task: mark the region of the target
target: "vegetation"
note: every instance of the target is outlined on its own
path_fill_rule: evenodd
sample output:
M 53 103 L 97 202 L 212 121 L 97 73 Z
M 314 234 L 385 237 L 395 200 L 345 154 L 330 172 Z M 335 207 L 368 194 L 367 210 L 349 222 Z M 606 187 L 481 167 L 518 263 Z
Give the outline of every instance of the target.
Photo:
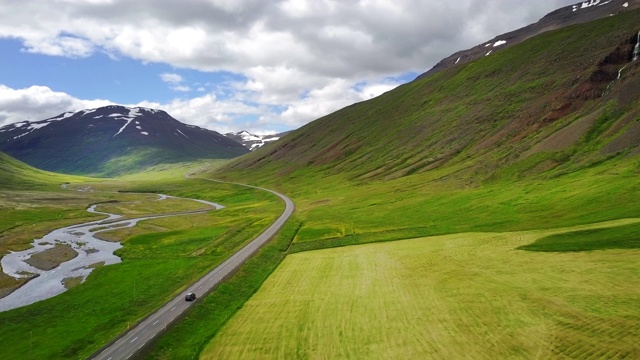
M 610 54 L 627 51 L 619 57 L 631 57 L 640 11 L 633 11 L 622 15 L 546 33 L 486 57 L 401 86 L 374 99 L 352 105 L 321 118 L 287 135 L 279 142 L 233 161 L 225 170 L 230 178 L 248 177 L 271 183 L 302 179 L 310 172 L 325 175 L 342 174 L 346 180 L 386 180 L 417 174 L 439 173 L 443 176 L 455 174 L 473 186 L 506 174 L 499 173 L 502 168 L 529 161 L 528 157 L 541 152 L 567 152 L 562 156 L 553 156 L 513 175 L 531 177 L 567 163 L 583 164 L 631 149 L 637 149 L 639 142 L 628 139 L 637 127 L 630 122 L 635 118 L 640 88 L 637 84 L 638 67 L 630 66 L 621 79 L 615 81 L 618 69 L 627 64 L 605 64 Z M 585 136 L 585 130 L 561 133 L 563 129 L 577 122 L 593 123 L 595 117 L 601 117 Z M 593 74 L 606 70 L 613 80 L 597 78 Z M 562 135 L 552 143 L 552 135 Z
M 519 247 L 523 250 L 547 252 L 574 252 L 615 249 L 640 249 L 640 224 L 635 223 L 630 225 L 601 229 L 584 230 L 553 235 L 538 239 L 534 243 Z
M 507 231 L 568 226 L 640 215 L 639 190 L 640 149 L 639 130 L 640 67 L 628 66 L 621 79 L 616 80 L 618 69 L 625 65 L 606 63 L 613 53 L 624 59 L 633 49 L 640 11 L 633 11 L 622 15 L 546 33 L 492 55 L 401 86 L 377 98 L 350 106 L 317 120 L 290 134 L 271 146 L 246 155 L 211 173 L 212 177 L 234 180 L 250 178 L 252 183 L 282 190 L 295 201 L 303 224 L 292 246 L 294 252 L 330 247 L 471 231 Z M 612 82 L 592 75 L 603 72 L 614 76 Z
M 3 350 L 3 357 L 16 358 L 28 354 L 34 358 L 76 358 L 88 356 L 130 326 L 184 289 L 187 284 L 194 281 L 228 257 L 270 224 L 282 211 L 283 205 L 273 194 L 234 185 L 216 183 L 200 179 L 179 179 L 168 177 L 161 181 L 154 182 L 129 180 L 111 183 L 92 184 L 95 190 L 119 188 L 135 192 L 165 193 L 176 196 L 209 200 L 224 204 L 227 208 L 208 213 L 150 220 L 142 223 L 131 232 L 121 229 L 110 231 L 112 237 L 123 236 L 123 248 L 116 253 L 123 259 L 123 263 L 96 268 L 85 282 L 56 297 L 24 307 L 0 313 L 0 338 L 13 346 Z M 144 208 L 149 215 L 176 210 L 176 203 L 168 209 L 164 202 L 150 201 L 156 197 L 131 193 L 117 194 L 109 192 L 114 198 L 146 200 L 144 207 L 139 203 L 109 203 L 100 206 L 132 216 L 139 216 Z M 48 325 L 45 330 L 34 333 L 32 329 L 40 329 L 43 323 Z M 203 204 L 195 203 L 201 209 Z
M 631 65 L 617 81 L 617 71 L 626 64 L 609 63 L 613 53 L 623 59 L 633 47 L 640 10 L 623 15 L 547 33 L 493 55 L 402 86 L 375 99 L 347 107 L 296 130 L 277 143 L 231 162 L 209 175 L 231 180 L 242 179 L 281 191 L 294 199 L 301 224 L 284 262 L 205 349 L 202 358 L 329 358 L 464 357 L 468 354 L 494 358 L 569 357 L 637 357 L 640 352 L 634 341 L 640 314 L 635 304 L 639 298 L 637 278 L 637 220 L 640 216 L 640 158 L 639 123 L 640 69 Z M 607 221 L 602 230 L 587 229 L 584 225 Z M 373 242 L 385 243 L 346 247 Z
M 81 181 L 86 181 L 87 178 L 77 176 L 58 174 L 40 170 L 32 167 L 24 163 L 14 159 L 0 151 L 0 178 L 1 190 L 21 189 L 22 190 L 49 190 L 54 189 L 65 183 Z
M 183 173 L 265 186 L 285 193 L 296 202 L 296 217 L 278 237 L 189 313 L 185 321 L 171 329 L 148 355 L 153 359 L 194 358 L 206 347 L 203 357 L 325 357 L 329 358 L 462 357 L 470 353 L 483 357 L 638 357 L 638 319 L 638 219 L 640 215 L 640 124 L 640 66 L 629 66 L 617 82 L 593 81 L 593 73 L 606 70 L 617 75 L 618 65 L 602 63 L 611 53 L 624 50 L 636 34 L 639 10 L 622 15 L 548 33 L 493 55 L 405 85 L 372 100 L 347 107 L 287 135 L 283 140 L 230 163 L 161 165 L 140 174 L 90 185 L 97 189 L 167 194 L 215 201 L 227 207 L 217 212 L 147 221 L 132 229 L 116 229 L 104 235 L 107 240 L 123 240 L 122 264 L 97 268 L 86 282 L 55 298 L 0 314 L 0 339 L 13 344 L 7 357 L 62 358 L 85 357 L 183 289 L 185 285 L 219 263 L 263 229 L 280 213 L 282 206 L 274 196 L 260 191 L 193 178 L 182 178 Z M 90 216 L 83 211 L 88 203 L 107 202 L 102 208 L 132 216 L 190 209 L 186 204 L 155 203 L 150 207 L 132 202 L 141 194 L 15 191 L 3 191 L 0 252 L 23 247 L 31 235 L 60 224 L 78 222 Z M 28 336 L 41 323 L 51 324 L 45 331 Z M 48 180 L 33 187 L 51 189 L 55 181 Z M 24 179 L 40 177 L 30 172 Z
M 193 358 L 198 356 L 209 341 L 249 298 L 257 291 L 260 286 L 275 269 L 285 257 L 288 248 L 300 225 L 296 219 L 291 219 L 284 227 L 276 238 L 269 243 L 250 259 L 229 279 L 223 283 L 199 303 L 197 307 L 193 308 L 183 321 L 178 324 L 160 338 L 146 357 L 152 359 L 160 359 Z
M 505 233 L 468 233 L 300 253 L 288 256 L 260 289 L 224 327 L 202 353 L 201 359 L 288 358 L 350 358 L 359 359 L 420 358 L 466 358 L 471 354 L 477 359 L 512 358 L 634 358 L 640 356 L 636 339 L 640 336 L 640 310 L 637 305 L 640 298 L 640 269 L 637 265 L 640 255 L 639 251 L 611 250 L 597 252 L 553 254 L 516 250 L 520 247 L 553 232 L 584 230 L 585 226 L 567 229 Z M 593 228 L 628 224 L 637 220 L 625 220 L 593 225 Z

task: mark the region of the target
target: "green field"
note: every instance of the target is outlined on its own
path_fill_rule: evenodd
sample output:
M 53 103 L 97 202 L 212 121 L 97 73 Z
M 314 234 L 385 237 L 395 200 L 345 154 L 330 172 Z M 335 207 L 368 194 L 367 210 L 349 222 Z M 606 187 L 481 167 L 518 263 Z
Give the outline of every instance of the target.
M 620 79 L 610 83 L 598 80 L 603 71 L 615 75 L 626 64 L 601 64 L 637 37 L 639 11 L 546 33 L 492 55 L 398 87 L 374 99 L 354 104 L 293 131 L 279 141 L 235 160 L 162 165 L 116 179 L 100 180 L 64 176 L 36 170 L 0 154 L 0 254 L 28 247 L 31 239 L 62 226 L 96 217 L 84 211 L 89 204 L 101 203 L 101 209 L 132 216 L 194 210 L 203 206 L 179 201 L 153 202 L 156 193 L 210 200 L 227 206 L 220 211 L 146 221 L 131 229 L 117 229 L 101 236 L 108 241 L 123 241 L 122 264 L 99 268 L 82 284 L 57 297 L 21 309 L 0 313 L 0 340 L 12 347 L 0 349 L 0 357 L 81 358 L 89 355 L 234 252 L 273 221 L 282 210 L 282 202 L 270 193 L 209 180 L 218 179 L 260 186 L 282 192 L 294 200 L 297 211 L 278 236 L 165 334 L 144 355 L 151 359 L 232 358 L 640 358 L 640 208 L 640 66 L 628 66 Z M 0 289 L 20 285 L 11 279 L 0 277 Z M 94 192 L 78 192 L 86 186 Z
M 258 291 L 215 337 L 202 354 L 202 359 L 354 358 L 371 359 L 410 358 L 636 358 L 640 356 L 640 304 L 640 249 L 561 252 L 526 251 L 517 249 L 550 235 L 568 234 L 598 228 L 608 228 L 605 233 L 614 241 L 628 233 L 627 227 L 640 228 L 639 219 L 629 219 L 578 227 L 538 231 L 499 233 L 468 233 L 306 252 L 288 256 Z
M 86 196 L 70 190 L 59 190 L 42 193 L 6 191 L 5 196 L 12 199 L 12 204 L 24 204 L 23 208 L 11 213 L 11 221 L 17 221 L 23 217 L 41 225 L 34 227 L 18 224 L 14 227 L 8 226 L 0 238 L 0 245 L 19 229 L 22 240 L 11 246 L 25 247 L 28 237 L 59 226 L 62 222 L 73 223 L 84 221 L 86 205 L 100 198 L 118 201 L 99 205 L 98 210 L 105 210 L 133 217 L 155 214 L 203 209 L 203 204 L 181 200 L 157 201 L 157 194 L 113 193 L 114 189 L 138 192 L 156 192 L 182 197 L 209 200 L 225 205 L 225 209 L 204 213 L 148 220 L 131 229 L 119 229 L 107 232 L 105 236 L 111 240 L 121 240 L 124 247 L 115 253 L 123 259 L 122 263 L 98 268 L 92 272 L 85 282 L 58 296 L 24 307 L 0 313 L 0 340 L 11 347 L 2 347 L 2 356 L 9 359 L 25 357 L 48 359 L 85 358 L 142 318 L 182 291 L 186 286 L 223 261 L 262 231 L 280 214 L 284 206 L 276 196 L 263 191 L 199 179 L 185 179 L 181 176 L 154 181 L 129 179 L 125 181 L 104 182 L 84 185 L 93 187 L 94 193 Z M 50 203 L 57 198 L 63 199 L 55 206 L 60 212 L 52 219 L 54 212 Z M 50 199 L 40 206 L 30 200 L 35 198 Z M 34 216 L 43 213 L 38 222 Z M 11 281 L 1 279 L 11 287 Z

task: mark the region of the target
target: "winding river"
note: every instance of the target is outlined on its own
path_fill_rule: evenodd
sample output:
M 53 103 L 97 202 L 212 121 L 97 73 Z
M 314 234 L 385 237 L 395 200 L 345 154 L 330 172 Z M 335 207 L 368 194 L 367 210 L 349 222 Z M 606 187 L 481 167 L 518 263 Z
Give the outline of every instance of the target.
M 105 241 L 96 238 L 95 234 L 117 228 L 126 228 L 135 226 L 139 221 L 150 219 L 184 215 L 186 213 L 180 213 L 122 220 L 116 220 L 123 216 L 95 211 L 96 205 L 87 208 L 89 212 L 106 215 L 106 219 L 70 226 L 55 230 L 41 238 L 33 241 L 32 248 L 18 252 L 12 252 L 4 256 L 0 261 L 3 271 L 12 277 L 21 278 L 38 275 L 25 284 L 0 300 L 0 312 L 28 305 L 57 295 L 67 290 L 62 281 L 69 278 L 81 278 L 83 282 L 97 264 L 109 265 L 121 262 L 120 258 L 113 252 L 122 247 L 121 243 Z M 50 270 L 42 270 L 32 266 L 26 262 L 33 255 L 55 247 L 58 244 L 70 245 L 79 255 Z M 215 203 L 196 199 L 186 199 L 199 202 L 220 209 L 224 206 Z M 158 201 L 173 197 L 160 194 Z

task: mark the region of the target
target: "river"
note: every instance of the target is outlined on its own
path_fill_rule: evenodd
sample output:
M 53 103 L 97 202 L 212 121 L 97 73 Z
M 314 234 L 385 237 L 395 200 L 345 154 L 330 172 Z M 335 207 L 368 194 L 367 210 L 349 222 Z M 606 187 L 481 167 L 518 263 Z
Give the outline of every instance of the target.
M 109 265 L 121 262 L 121 259 L 113 253 L 123 246 L 118 242 L 109 242 L 98 239 L 94 235 L 100 232 L 121 228 L 133 227 L 140 221 L 157 218 L 184 215 L 184 213 L 173 214 L 122 220 L 117 221 L 123 216 L 96 211 L 96 205 L 87 208 L 89 212 L 106 215 L 106 219 L 69 226 L 53 231 L 43 237 L 32 242 L 32 248 L 22 251 L 9 253 L 0 260 L 0 264 L 5 273 L 16 278 L 39 275 L 0 300 L 0 312 L 24 306 L 53 297 L 66 291 L 63 280 L 69 278 L 82 278 L 83 282 L 97 264 Z M 79 254 L 74 258 L 50 270 L 42 270 L 29 265 L 26 261 L 34 254 L 53 248 L 57 244 L 65 244 L 70 246 Z M 194 199 L 186 199 L 199 202 L 220 209 L 224 206 L 209 201 Z M 158 201 L 173 197 L 160 194 Z

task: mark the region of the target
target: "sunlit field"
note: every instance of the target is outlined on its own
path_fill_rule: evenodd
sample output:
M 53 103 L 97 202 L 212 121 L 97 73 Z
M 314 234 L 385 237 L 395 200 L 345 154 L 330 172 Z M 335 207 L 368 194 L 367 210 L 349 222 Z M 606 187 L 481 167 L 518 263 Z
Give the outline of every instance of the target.
M 202 355 L 203 359 L 349 358 L 372 359 L 409 358 L 635 358 L 640 356 L 640 266 L 640 250 L 637 246 L 625 249 L 607 247 L 605 243 L 626 237 L 630 229 L 640 232 L 639 218 L 563 229 L 505 233 L 468 233 L 306 252 L 288 256 L 274 273 L 210 343 Z M 544 252 L 545 236 L 566 234 L 574 245 L 559 252 Z M 595 232 L 601 234 L 599 250 L 593 251 L 590 240 L 586 245 L 575 235 L 592 228 L 607 228 Z M 536 251 L 517 249 L 542 240 Z

